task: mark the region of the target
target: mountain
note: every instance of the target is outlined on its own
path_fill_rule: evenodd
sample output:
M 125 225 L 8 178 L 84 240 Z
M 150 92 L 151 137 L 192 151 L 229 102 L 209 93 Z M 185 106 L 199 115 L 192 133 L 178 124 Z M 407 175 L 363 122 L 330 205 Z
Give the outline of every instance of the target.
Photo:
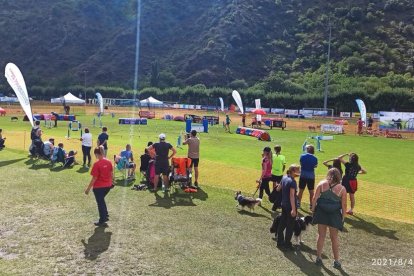
M 232 85 L 251 86 L 277 72 L 282 72 L 289 75 L 323 70 L 326 60 L 330 25 L 332 32 L 331 54 L 333 70 L 347 76 L 384 76 L 391 72 L 401 74 L 414 72 L 414 0 L 351 0 L 345 1 L 293 0 L 153 0 L 142 2 L 139 33 L 140 38 L 139 81 L 141 87 L 152 85 L 162 87 L 204 84 L 208 87 Z M 29 85 L 50 86 L 66 86 L 76 84 L 117 86 L 131 88 L 134 82 L 137 23 L 137 1 L 121 0 L 68 0 L 64 1 L 48 0 L 0 0 L 0 65 L 13 61 L 20 67 Z

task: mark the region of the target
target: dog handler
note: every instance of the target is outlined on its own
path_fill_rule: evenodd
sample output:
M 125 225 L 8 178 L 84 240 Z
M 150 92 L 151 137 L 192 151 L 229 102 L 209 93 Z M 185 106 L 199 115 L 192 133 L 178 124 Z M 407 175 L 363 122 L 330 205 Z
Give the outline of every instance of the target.
M 342 267 L 339 261 L 339 247 L 338 230 L 343 230 L 343 226 L 346 213 L 345 212 L 347 203 L 346 198 L 346 191 L 345 187 L 341 185 L 341 175 L 338 169 L 332 167 L 328 172 L 326 179 L 321 181 L 318 185 L 312 201 L 313 224 L 318 224 L 317 255 L 316 265 L 322 265 L 322 252 L 328 227 L 333 250 L 334 260 L 333 266 L 338 269 Z
M 287 171 L 287 176 L 283 177 L 280 186 L 282 190 L 282 213 L 277 232 L 277 244 L 278 248 L 284 249 L 288 249 L 292 250 L 293 248 L 291 241 L 292 235 L 293 237 L 294 224 L 297 214 L 297 205 L 296 198 L 297 184 L 295 178 L 300 175 L 300 166 L 292 164 Z M 283 233 L 286 228 L 286 235 Z

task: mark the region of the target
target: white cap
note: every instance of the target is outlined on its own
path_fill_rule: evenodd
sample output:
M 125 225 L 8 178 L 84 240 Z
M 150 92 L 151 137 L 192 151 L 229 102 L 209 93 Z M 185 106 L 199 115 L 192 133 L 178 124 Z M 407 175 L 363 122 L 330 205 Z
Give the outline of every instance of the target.
M 161 140 L 165 140 L 166 139 L 166 135 L 163 133 L 162 132 L 159 136 L 160 141 Z

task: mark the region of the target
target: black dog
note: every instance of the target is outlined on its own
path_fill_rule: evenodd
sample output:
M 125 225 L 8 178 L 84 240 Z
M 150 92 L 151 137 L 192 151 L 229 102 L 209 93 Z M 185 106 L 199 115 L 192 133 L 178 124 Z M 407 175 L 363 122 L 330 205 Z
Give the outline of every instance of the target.
M 307 216 L 303 217 L 297 217 L 295 221 L 294 228 L 294 233 L 295 239 L 297 243 L 303 243 L 302 238 L 302 232 L 306 231 L 310 223 L 311 225 L 312 220 L 313 220 L 312 216 Z M 275 238 L 277 238 L 277 231 L 280 221 L 281 217 L 279 214 L 274 220 L 270 228 L 270 233 L 274 233 L 275 234 Z
M 11 121 L 18 121 L 18 117 L 11 117 Z

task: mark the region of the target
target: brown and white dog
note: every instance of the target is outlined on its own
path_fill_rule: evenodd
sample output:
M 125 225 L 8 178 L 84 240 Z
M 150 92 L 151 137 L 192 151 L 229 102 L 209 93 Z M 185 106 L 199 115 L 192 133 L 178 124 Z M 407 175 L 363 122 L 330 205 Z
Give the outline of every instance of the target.
M 258 198 L 246 197 L 241 194 L 241 191 L 237 191 L 235 195 L 235 200 L 237 200 L 238 204 L 236 207 L 241 206 L 241 207 L 243 211 L 245 206 L 246 207 L 250 209 L 250 211 L 254 211 L 254 208 L 259 205 L 261 204 L 262 199 Z

